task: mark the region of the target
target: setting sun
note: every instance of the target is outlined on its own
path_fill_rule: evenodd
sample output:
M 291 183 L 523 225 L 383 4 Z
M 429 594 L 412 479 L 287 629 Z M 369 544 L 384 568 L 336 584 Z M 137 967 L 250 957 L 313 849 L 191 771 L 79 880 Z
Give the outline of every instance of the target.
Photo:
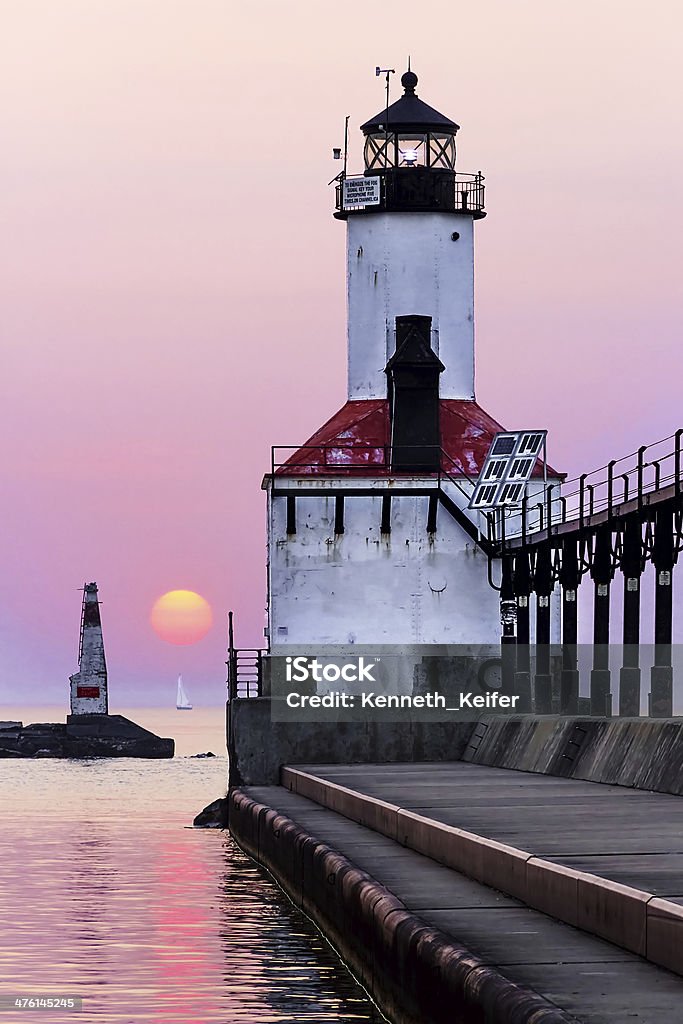
M 153 606 L 150 617 L 151 625 L 160 639 L 175 645 L 190 645 L 196 643 L 204 637 L 211 627 L 213 619 L 211 607 L 205 599 L 195 592 L 187 590 L 173 590 L 162 595 Z

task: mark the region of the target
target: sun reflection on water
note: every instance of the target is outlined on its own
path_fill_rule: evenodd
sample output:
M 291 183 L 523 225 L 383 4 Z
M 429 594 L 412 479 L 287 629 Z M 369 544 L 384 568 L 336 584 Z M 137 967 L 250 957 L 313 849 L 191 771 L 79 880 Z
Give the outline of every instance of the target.
M 179 758 L 166 762 L 115 761 L 83 762 L 1 760 L 3 830 L 0 834 L 0 995 L 74 995 L 83 997 L 83 1012 L 21 1013 L 21 1021 L 36 1020 L 42 1024 L 213 1024 L 279 1024 L 292 1021 L 325 1024 L 381 1020 L 375 1009 L 311 925 L 234 845 L 225 832 L 184 829 L 198 810 L 224 789 L 225 761 Z M 2 1014 L 0 1024 L 15 1024 L 12 1014 Z

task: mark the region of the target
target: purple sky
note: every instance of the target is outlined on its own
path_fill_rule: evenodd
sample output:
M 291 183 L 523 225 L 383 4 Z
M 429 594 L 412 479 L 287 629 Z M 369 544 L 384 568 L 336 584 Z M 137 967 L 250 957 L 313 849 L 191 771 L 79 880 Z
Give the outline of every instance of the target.
M 657 14 L 609 0 L 550 6 L 546 0 L 501 0 L 463 7 L 395 0 L 391 8 L 274 0 L 242 5 L 206 0 L 199 6 L 170 0 L 24 0 L 4 11 L 0 84 L 3 149 L 0 200 L 4 244 L 0 255 L 3 524 L 0 539 L 0 699 L 20 702 L 65 700 L 68 673 L 75 671 L 81 585 L 89 579 L 99 583 L 113 703 L 172 701 L 181 670 L 195 701 L 223 699 L 225 612 L 233 606 L 241 645 L 261 643 L 265 594 L 263 474 L 269 466 L 269 445 L 302 442 L 345 398 L 344 226 L 332 220 L 331 147 L 342 144 L 344 115 L 351 114 L 351 170 L 361 169 L 359 124 L 382 107 L 383 95 L 375 64 L 402 69 L 410 52 L 422 98 L 459 122 L 459 168 L 486 173 L 488 218 L 477 225 L 477 389 L 479 402 L 507 426 L 547 425 L 552 463 L 574 475 L 681 427 L 680 379 L 683 170 L 681 15 L 674 4 L 657 5 Z M 196 590 L 209 600 L 216 616 L 213 631 L 195 647 L 173 648 L 154 637 L 147 620 L 156 597 L 176 587 Z

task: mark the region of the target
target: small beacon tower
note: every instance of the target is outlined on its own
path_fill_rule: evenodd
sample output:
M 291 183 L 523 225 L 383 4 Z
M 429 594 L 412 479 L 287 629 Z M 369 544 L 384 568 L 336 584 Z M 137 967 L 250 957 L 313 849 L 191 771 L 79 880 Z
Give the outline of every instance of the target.
M 72 715 L 108 714 L 107 673 L 98 598 L 97 583 L 84 584 L 79 651 L 79 671 L 70 677 L 70 706 Z

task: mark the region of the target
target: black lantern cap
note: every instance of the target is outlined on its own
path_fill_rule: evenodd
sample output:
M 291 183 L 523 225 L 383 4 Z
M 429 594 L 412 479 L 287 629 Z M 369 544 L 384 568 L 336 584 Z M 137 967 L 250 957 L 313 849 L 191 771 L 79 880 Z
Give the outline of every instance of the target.
M 459 125 L 419 99 L 415 92 L 418 76 L 409 69 L 402 75 L 401 82 L 405 90 L 402 97 L 362 125 L 360 130 L 366 135 L 384 130 L 415 132 L 435 131 L 453 135 L 459 130 Z

